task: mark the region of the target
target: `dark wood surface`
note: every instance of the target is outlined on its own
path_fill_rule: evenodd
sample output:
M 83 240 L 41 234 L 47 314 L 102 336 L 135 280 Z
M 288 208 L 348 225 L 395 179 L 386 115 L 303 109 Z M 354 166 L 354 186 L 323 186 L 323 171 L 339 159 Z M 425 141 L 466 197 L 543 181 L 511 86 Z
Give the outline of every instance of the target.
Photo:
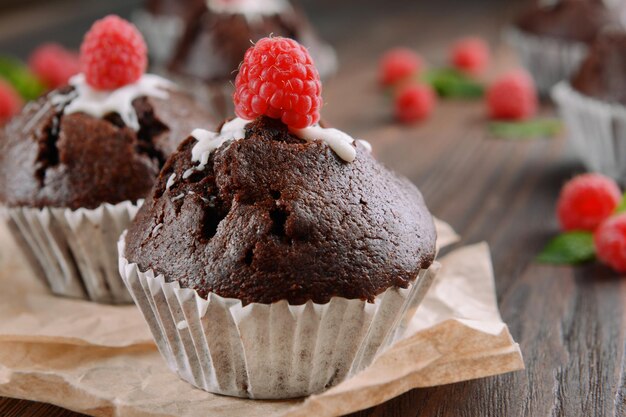
M 574 268 L 542 266 L 532 260 L 557 229 L 553 206 L 562 182 L 583 170 L 564 138 L 550 140 L 512 141 L 490 139 L 486 132 L 485 110 L 481 102 L 441 101 L 433 118 L 419 126 L 407 128 L 394 124 L 390 118 L 391 105 L 375 85 L 376 59 L 386 48 L 401 44 L 415 47 L 434 64 L 445 59 L 446 45 L 456 37 L 473 32 L 488 37 L 494 45 L 499 68 L 514 65 L 514 57 L 499 44 L 499 31 L 521 4 L 512 1 L 490 0 L 441 0 L 434 2 L 391 0 L 382 1 L 345 0 L 340 3 L 328 0 L 304 3 L 321 32 L 334 43 L 340 53 L 341 73 L 325 87 L 324 117 L 338 127 L 371 141 L 378 158 L 413 180 L 420 187 L 433 213 L 451 223 L 463 237 L 463 243 L 486 241 L 491 245 L 500 310 L 524 355 L 526 370 L 505 375 L 432 388 L 415 390 L 372 409 L 353 414 L 353 417 L 396 416 L 626 416 L 626 279 L 597 264 Z M 107 2 L 68 0 L 59 2 L 66 12 L 60 25 L 37 17 L 40 27 L 2 26 L 11 19 L 0 15 L 0 51 L 22 53 L 46 37 L 76 44 L 91 18 L 108 11 L 127 12 L 129 3 L 121 0 Z M 47 405 L 0 398 L 0 417 L 70 417 L 78 414 Z

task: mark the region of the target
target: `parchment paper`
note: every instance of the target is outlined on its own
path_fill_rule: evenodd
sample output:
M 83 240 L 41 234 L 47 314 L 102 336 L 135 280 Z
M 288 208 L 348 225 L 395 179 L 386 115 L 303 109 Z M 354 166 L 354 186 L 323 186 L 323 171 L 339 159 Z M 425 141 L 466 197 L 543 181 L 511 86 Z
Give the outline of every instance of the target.
M 133 307 L 112 307 L 52 297 L 31 275 L 5 238 L 4 231 L 0 230 L 2 258 L 0 305 L 0 395 L 49 402 L 94 416 L 147 417 L 264 416 L 337 416 L 376 405 L 413 388 L 443 384 L 523 369 L 523 364 L 518 345 L 512 339 L 498 312 L 489 251 L 486 243 L 463 247 L 440 259 L 443 266 L 438 278 L 413 320 L 405 338 L 393 346 L 362 373 L 319 395 L 296 401 L 257 401 L 218 396 L 195 389 L 170 372 L 152 343 L 150 335 L 138 311 Z M 458 238 L 447 224 L 438 223 L 440 247 L 453 242 Z

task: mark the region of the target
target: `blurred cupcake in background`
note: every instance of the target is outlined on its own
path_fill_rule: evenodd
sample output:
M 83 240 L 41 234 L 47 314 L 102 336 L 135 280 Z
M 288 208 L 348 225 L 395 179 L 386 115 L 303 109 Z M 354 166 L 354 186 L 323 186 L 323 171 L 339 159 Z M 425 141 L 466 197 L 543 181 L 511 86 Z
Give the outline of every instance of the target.
M 159 44 L 154 47 L 160 62 L 176 80 L 186 87 L 212 108 L 215 113 L 224 118 L 233 113 L 230 98 L 233 92 L 232 86 L 238 66 L 251 43 L 265 36 L 279 36 L 293 38 L 308 48 L 323 78 L 330 76 L 337 70 L 337 60 L 334 50 L 328 45 L 321 41 L 301 9 L 288 0 L 188 0 L 181 2 L 169 0 L 152 0 L 147 3 L 145 11 L 139 13 L 137 21 L 140 29 L 146 33 L 149 45 L 154 42 Z M 157 23 L 167 21 L 164 31 L 158 30 Z
M 166 158 L 175 150 L 181 139 L 198 125 L 212 127 L 210 115 L 190 97 L 178 91 L 173 83 L 161 77 L 144 73 L 147 60 L 145 43 L 134 26 L 116 16 L 108 16 L 94 24 L 83 41 L 80 59 L 81 73 L 71 78 L 69 84 L 57 88 L 25 106 L 0 132 L 0 196 L 1 212 L 19 245 L 41 278 L 55 294 L 110 303 L 131 302 L 130 297 L 117 273 L 116 241 L 134 216 L 143 198 L 148 194 Z M 33 60 L 50 62 L 49 50 Z
M 602 2 L 583 0 L 563 0 L 552 4 L 547 5 L 541 4 L 533 6 L 516 19 L 512 27 L 507 30 L 507 38 L 517 51 L 523 64 L 532 75 L 541 94 L 549 94 L 550 88 L 560 81 L 568 79 L 578 68 L 588 51 L 588 47 L 603 28 L 613 26 L 619 26 L 619 20 L 617 14 L 608 9 Z
M 626 185 L 626 30 L 608 30 L 601 33 L 594 43 L 588 55 L 577 72 L 570 81 L 563 81 L 554 88 L 552 95 L 567 125 L 568 135 L 588 169 L 602 173 Z
M 207 7 L 205 0 L 145 0 L 143 8 L 133 12 L 132 20 L 143 34 L 149 49 L 151 63 L 156 67 L 164 67 L 175 51 L 177 44 L 185 30 L 186 24 Z

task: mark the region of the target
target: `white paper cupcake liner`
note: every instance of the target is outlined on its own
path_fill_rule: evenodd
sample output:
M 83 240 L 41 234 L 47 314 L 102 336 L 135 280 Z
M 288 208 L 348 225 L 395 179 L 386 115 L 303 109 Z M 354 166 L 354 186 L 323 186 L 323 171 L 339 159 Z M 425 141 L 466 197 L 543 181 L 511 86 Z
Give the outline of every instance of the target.
M 40 279 L 49 286 L 54 294 L 112 304 L 132 303 L 132 299 L 120 277 L 117 267 L 118 262 L 117 243 L 120 235 L 130 224 L 140 206 L 127 201 L 115 205 L 104 204 L 93 210 L 85 209 L 72 210 L 65 208 L 18 208 L 0 207 L 0 214 L 5 220 L 11 233 Z
M 378 354 L 400 337 L 432 282 L 439 267 L 436 263 L 426 270 L 421 270 L 415 282 L 408 289 L 392 288 L 377 296 L 374 303 L 335 297 L 325 304 L 308 303 L 297 306 L 289 305 L 286 300 L 270 304 L 251 303 L 245 306 L 239 300 L 221 297 L 211 292 L 206 300 L 201 298 L 195 290 L 180 288 L 178 282 L 166 283 L 163 276 L 156 276 L 152 270 L 144 272 L 124 258 L 125 243 L 123 235 L 119 242 L 119 266 L 122 277 L 149 326 L 161 353 L 170 368 L 183 379 L 197 387 L 210 392 L 233 396 L 261 399 L 295 398 L 317 393 L 355 374 L 369 365 Z
M 568 136 L 585 165 L 589 170 L 599 172 L 615 179 L 623 184 L 626 184 L 626 107 L 620 105 L 605 103 L 599 100 L 583 95 L 572 88 L 568 82 L 560 82 L 552 91 L 553 100 L 558 104 L 559 110 L 566 124 Z
M 543 95 L 548 95 L 552 87 L 560 81 L 569 79 L 578 68 L 586 56 L 588 49 L 587 45 L 580 42 L 564 41 L 547 37 L 535 36 L 512 27 L 505 30 L 505 38 L 516 50 L 523 65 L 533 77 L 538 90 Z

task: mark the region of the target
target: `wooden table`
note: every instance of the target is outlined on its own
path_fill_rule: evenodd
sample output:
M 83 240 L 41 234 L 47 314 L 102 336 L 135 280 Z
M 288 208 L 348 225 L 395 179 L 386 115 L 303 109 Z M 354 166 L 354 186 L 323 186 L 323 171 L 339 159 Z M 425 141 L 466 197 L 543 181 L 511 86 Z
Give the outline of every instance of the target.
M 477 32 L 498 44 L 499 31 L 519 6 L 516 2 L 495 0 L 415 2 L 388 0 L 381 2 L 358 0 L 306 2 L 320 31 L 337 46 L 341 61 L 341 73 L 325 87 L 325 118 L 338 127 L 371 141 L 378 158 L 413 180 L 420 187 L 433 213 L 451 223 L 463 237 L 463 243 L 486 241 L 491 245 L 501 314 L 524 353 L 526 371 L 434 388 L 414 390 L 389 402 L 352 416 L 626 416 L 626 281 L 599 264 L 575 268 L 542 266 L 532 260 L 557 229 L 553 206 L 563 181 L 583 170 L 564 139 L 525 141 L 494 140 L 487 137 L 484 108 L 482 102 L 442 101 L 432 119 L 421 125 L 408 128 L 393 123 L 390 118 L 391 105 L 376 88 L 376 59 L 383 50 L 396 45 L 411 45 L 434 63 L 445 59 L 445 46 L 457 36 Z M 120 0 L 109 2 L 66 0 L 60 3 L 66 12 L 79 3 L 83 7 L 73 11 L 74 21 L 63 14 L 62 29 L 49 22 L 35 31 L 21 26 L 12 28 L 0 24 L 0 51 L 23 52 L 44 38 L 54 35 L 63 40 L 77 39 L 93 17 L 108 11 L 127 12 L 128 3 Z M 0 398 L 0 417 L 32 416 L 66 417 L 79 415 L 53 406 Z M 495 49 L 499 68 L 514 65 L 514 57 L 500 46 Z M 95 10 L 84 5 L 93 3 Z

